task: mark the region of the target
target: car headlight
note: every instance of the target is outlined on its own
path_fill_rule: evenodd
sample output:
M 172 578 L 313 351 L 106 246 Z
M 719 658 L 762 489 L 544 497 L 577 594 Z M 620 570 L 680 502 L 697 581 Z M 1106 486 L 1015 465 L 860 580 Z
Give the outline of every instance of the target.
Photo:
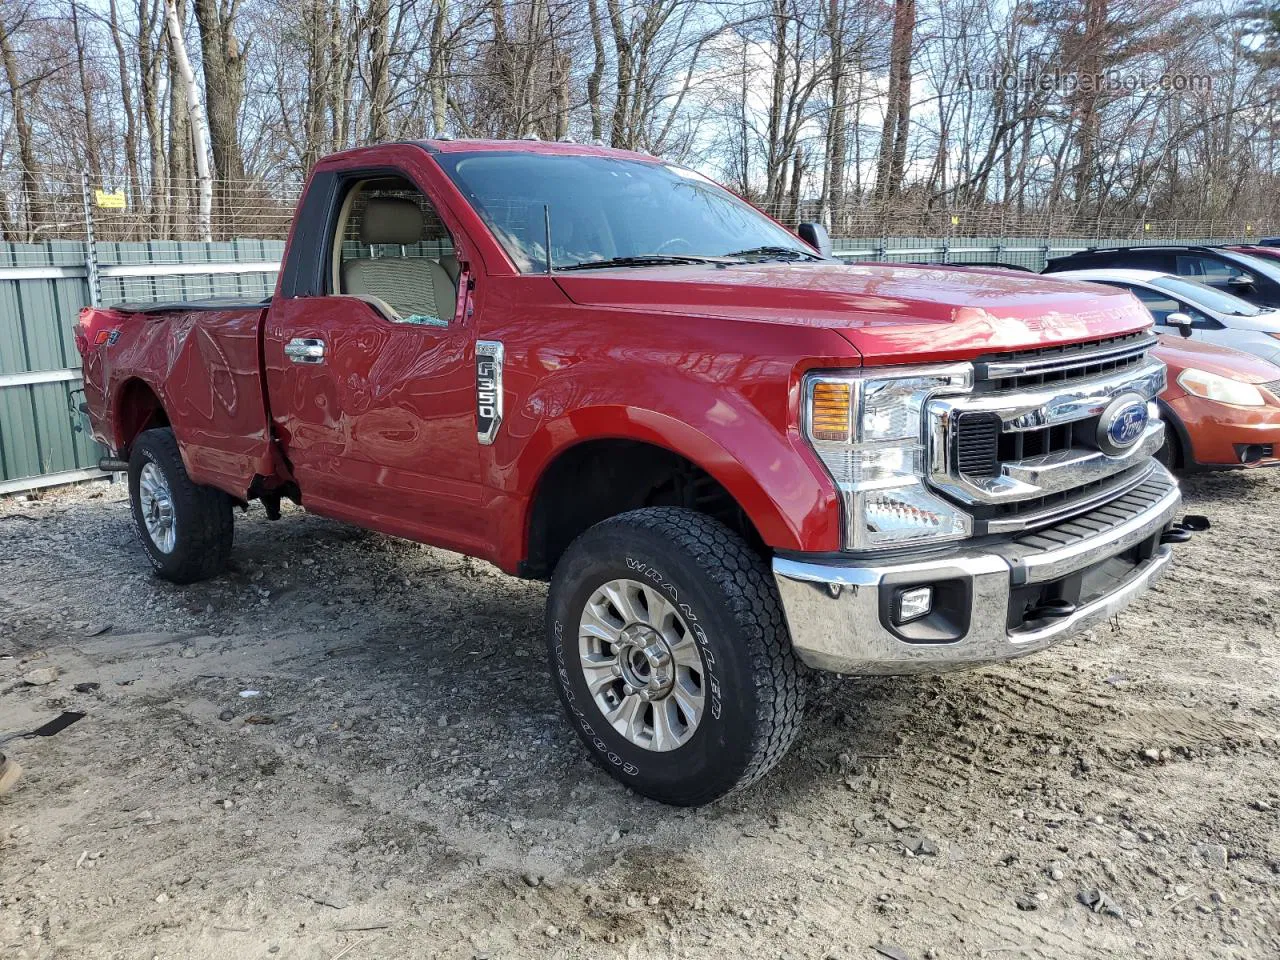
M 845 510 L 844 548 L 853 550 L 937 542 L 968 537 L 973 527 L 970 516 L 926 487 L 925 403 L 935 394 L 965 392 L 972 384 L 972 369 L 967 363 L 943 367 L 903 369 L 889 376 L 884 370 L 809 374 L 804 381 L 804 430 L 807 438 L 825 465 L 841 493 Z
M 1226 404 L 1249 407 L 1265 405 L 1265 399 L 1261 391 L 1253 385 L 1194 368 L 1185 368 L 1177 378 L 1178 384 L 1189 393 L 1202 398 Z

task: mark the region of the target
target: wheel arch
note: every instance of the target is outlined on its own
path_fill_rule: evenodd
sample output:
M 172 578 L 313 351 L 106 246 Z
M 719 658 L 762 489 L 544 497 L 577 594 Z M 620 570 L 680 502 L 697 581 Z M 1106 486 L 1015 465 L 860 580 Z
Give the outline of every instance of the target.
M 118 454 L 127 460 L 132 445 L 143 431 L 154 428 L 171 426 L 170 419 L 158 392 L 141 377 L 131 377 L 121 382 L 116 391 L 118 397 L 113 413 L 114 438 Z
M 721 520 L 762 554 L 773 548 L 801 551 L 827 548 L 817 543 L 838 544 L 838 505 L 827 503 L 820 477 L 810 472 L 787 441 L 775 431 L 743 428 L 735 434 L 736 446 L 731 449 L 687 423 L 664 414 L 627 408 L 614 411 L 595 409 L 575 412 L 573 430 L 566 442 L 554 446 L 549 439 L 567 430 L 543 430 L 544 449 L 529 473 L 531 491 L 524 514 L 521 572 L 531 577 L 548 578 L 560 554 L 576 536 L 595 523 L 628 510 L 646 506 L 686 506 Z M 753 471 L 746 463 L 765 463 L 770 469 Z M 609 467 L 610 457 L 621 458 L 621 466 Z M 531 453 L 540 445 L 534 440 L 525 449 Z

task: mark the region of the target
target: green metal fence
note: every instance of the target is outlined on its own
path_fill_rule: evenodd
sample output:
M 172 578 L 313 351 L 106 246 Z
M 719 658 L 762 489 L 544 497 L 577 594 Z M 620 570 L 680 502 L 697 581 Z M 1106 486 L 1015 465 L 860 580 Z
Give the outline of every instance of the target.
M 87 424 L 79 410 L 81 380 L 72 327 L 84 304 L 198 299 L 213 296 L 259 298 L 271 295 L 283 242 L 270 240 L 245 240 L 221 243 L 151 241 L 144 243 L 99 243 L 91 247 L 80 241 L 52 241 L 41 244 L 0 244 L 0 494 L 102 476 L 96 465 L 103 452 L 88 436 Z

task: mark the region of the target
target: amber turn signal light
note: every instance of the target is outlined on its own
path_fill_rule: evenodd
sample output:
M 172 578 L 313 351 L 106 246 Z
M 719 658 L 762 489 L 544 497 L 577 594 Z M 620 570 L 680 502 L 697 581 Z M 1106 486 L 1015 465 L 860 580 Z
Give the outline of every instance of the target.
M 811 399 L 810 424 L 812 438 L 816 440 L 847 442 L 850 438 L 851 385 L 847 382 L 829 381 L 818 381 L 813 384 Z

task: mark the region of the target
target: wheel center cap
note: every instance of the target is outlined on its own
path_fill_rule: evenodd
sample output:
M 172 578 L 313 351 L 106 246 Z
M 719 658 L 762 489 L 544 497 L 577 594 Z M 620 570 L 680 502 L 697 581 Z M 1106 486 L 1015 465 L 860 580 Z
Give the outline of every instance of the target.
M 633 624 L 621 632 L 617 656 L 626 694 L 638 694 L 648 700 L 656 700 L 666 696 L 674 686 L 674 661 L 666 641 L 652 628 L 643 624 Z

